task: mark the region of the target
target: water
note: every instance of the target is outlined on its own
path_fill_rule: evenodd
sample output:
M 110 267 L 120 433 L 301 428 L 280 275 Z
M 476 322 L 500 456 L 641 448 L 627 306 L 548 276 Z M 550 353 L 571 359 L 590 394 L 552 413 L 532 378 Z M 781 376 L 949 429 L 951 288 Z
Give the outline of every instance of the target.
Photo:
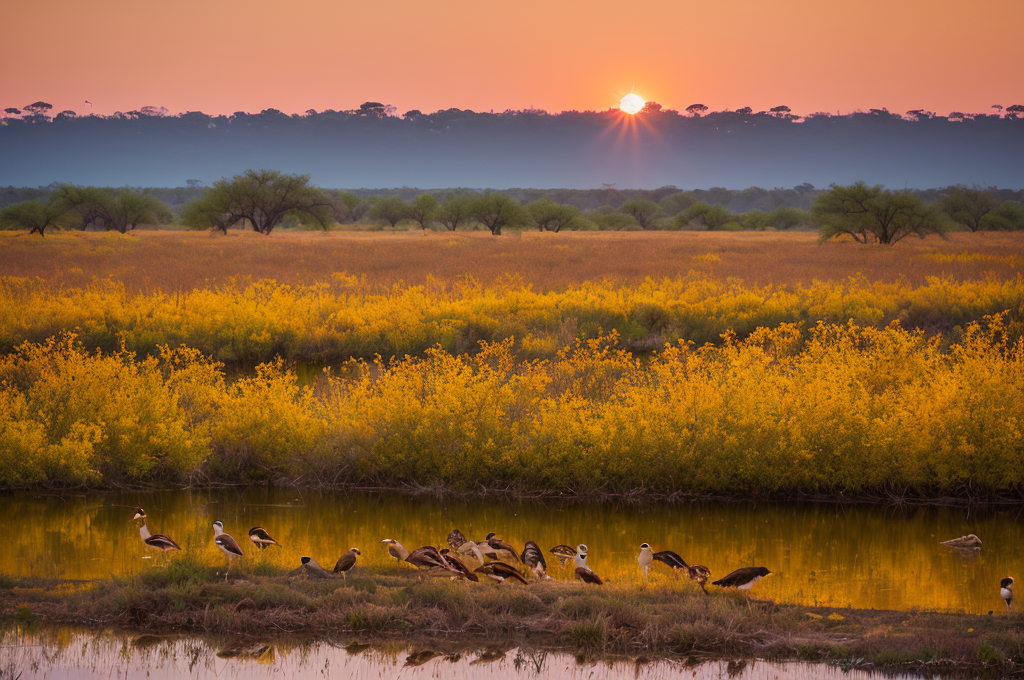
M 661 678 L 759 680 L 786 678 L 833 680 L 863 680 L 884 677 L 861 670 L 846 671 L 820 664 L 749 661 L 712 661 L 700 663 L 669 661 L 641 663 L 632 660 L 579 662 L 571 655 L 540 652 L 517 648 L 509 650 L 477 650 L 431 656 L 429 649 L 398 646 L 356 649 L 325 642 L 290 647 L 253 642 L 217 644 L 186 638 L 127 637 L 79 634 L 63 628 L 24 637 L 12 631 L 0 637 L 0 677 L 63 679 L 117 678 L 123 680 L 189 677 L 198 679 L 253 678 L 304 678 L 357 680 L 384 678 L 468 680 L 529 680 L 540 678 L 587 680 L 653 680 Z M 887 678 L 919 678 L 923 676 L 902 674 L 883 676 Z
M 0 574 L 88 580 L 158 568 L 162 557 L 151 558 L 131 520 L 136 505 L 147 509 L 150 531 L 170 534 L 186 551 L 198 551 L 209 564 L 223 564 L 223 557 L 213 545 L 212 522 L 219 519 L 242 546 L 248 561 L 268 561 L 291 569 L 303 555 L 312 555 L 328 569 L 350 547 L 363 551 L 357 568 L 372 570 L 390 560 L 380 540 L 394 537 L 410 549 L 429 544 L 441 547 L 454 526 L 476 541 L 492 530 L 520 549 L 528 538 L 536 541 L 546 550 L 558 544 L 586 543 L 590 549 L 589 566 L 609 582 L 643 583 L 635 560 L 640 542 L 650 542 L 655 550 L 672 549 L 691 562 L 709 566 L 715 579 L 740 566 L 764 565 L 774 573 L 755 586 L 753 596 L 785 603 L 838 607 L 935 610 L 980 613 L 1005 611 L 998 593 L 999 579 L 1010 574 L 1024 581 L 1024 527 L 1018 510 L 965 511 L 960 509 L 925 507 L 897 510 L 864 506 L 710 503 L 647 506 L 492 500 L 463 501 L 369 493 L 330 493 L 264 489 L 80 495 L 61 498 L 20 494 L 0 496 L 6 547 L 0 553 Z M 961 553 L 939 545 L 940 540 L 975 532 L 985 544 L 979 553 Z M 284 547 L 258 552 L 247 539 L 247 530 L 256 524 L 265 527 Z M 666 566 L 655 563 L 649 583 L 655 586 L 673 581 Z M 551 556 L 548 572 L 557 578 L 571 578 L 572 572 Z

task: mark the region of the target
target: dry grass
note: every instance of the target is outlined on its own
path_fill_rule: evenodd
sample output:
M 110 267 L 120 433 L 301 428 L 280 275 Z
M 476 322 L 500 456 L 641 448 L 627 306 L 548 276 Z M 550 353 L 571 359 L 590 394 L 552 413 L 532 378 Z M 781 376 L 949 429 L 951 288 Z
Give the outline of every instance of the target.
M 0 276 L 38 277 L 58 286 L 85 286 L 98 277 L 123 282 L 130 291 L 181 291 L 215 285 L 235 277 L 266 278 L 295 285 L 329 281 L 336 271 L 364 278 L 371 288 L 388 288 L 397 283 L 420 284 L 432 278 L 444 283 L 469 276 L 485 286 L 515 276 L 539 291 L 557 290 L 586 281 L 607 279 L 624 284 L 684 275 L 693 269 L 716 279 L 736 278 L 748 285 L 809 284 L 815 281 L 843 281 L 852 276 L 862 276 L 870 281 L 924 283 L 926 277 L 946 275 L 958 280 L 1015 278 L 1024 260 L 1024 240 L 1019 235 L 999 233 L 955 233 L 947 239 L 907 240 L 893 247 L 837 243 L 819 244 L 814 233 L 572 232 L 558 234 L 527 232 L 496 238 L 482 232 L 449 234 L 432 232 L 356 233 L 281 232 L 268 236 L 236 231 L 228 235 L 165 231 L 144 231 L 129 235 L 67 232 L 41 238 L 15 233 L 0 233 Z

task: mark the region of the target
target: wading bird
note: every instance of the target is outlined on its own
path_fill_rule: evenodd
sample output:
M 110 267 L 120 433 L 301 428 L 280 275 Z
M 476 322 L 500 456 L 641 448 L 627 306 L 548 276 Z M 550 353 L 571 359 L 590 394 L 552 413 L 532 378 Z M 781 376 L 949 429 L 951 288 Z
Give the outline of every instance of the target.
M 678 579 L 678 571 L 685 570 L 691 580 L 697 582 L 700 587 L 706 592 L 705 584 L 711 575 L 710 569 L 703 565 L 688 565 L 683 558 L 673 551 L 666 550 L 655 553 L 651 556 L 653 560 L 663 562 L 672 568 L 674 574 Z
M 586 565 L 586 561 L 588 554 L 588 547 L 584 544 L 580 544 L 576 550 L 576 555 L 574 559 L 575 569 L 575 577 L 585 583 L 597 585 L 603 585 L 602 579 Z
M 449 569 L 462 577 L 475 582 L 479 581 L 478 576 L 470 570 L 464 562 L 450 552 L 446 547 L 439 552 L 447 564 Z
M 347 581 L 347 571 L 351 570 L 355 565 L 357 556 L 362 553 L 356 548 L 352 548 L 339 558 L 333 570 L 336 573 L 341 573 L 344 579 Z
M 257 548 L 264 549 L 272 545 L 276 545 L 280 547 L 279 543 L 269 535 L 263 527 L 258 526 L 250 529 L 248 535 L 251 541 L 255 544 Z
M 563 566 L 569 561 L 574 559 L 577 554 L 576 550 L 570 546 L 562 544 L 554 547 L 549 551 L 557 557 Z
M 1007 577 L 1002 579 L 1000 585 L 1000 596 L 1005 600 L 1007 611 L 1009 613 L 1014 598 L 1012 589 L 1014 581 L 1013 577 Z
M 526 566 L 540 579 L 550 578 L 546 573 L 546 562 L 541 550 L 536 542 L 530 540 L 525 543 L 523 554 L 521 556 L 521 562 Z
M 137 508 L 136 512 L 132 519 L 133 521 L 141 519 L 143 522 L 140 528 L 140 535 L 145 545 L 152 549 L 160 551 L 165 555 L 171 551 L 180 550 L 178 544 L 169 537 L 163 534 L 151 534 L 147 525 L 147 516 L 145 512 L 142 508 Z
M 499 561 L 495 561 L 479 567 L 473 571 L 484 574 L 501 583 L 508 579 L 517 580 L 525 585 L 527 582 L 519 572 L 509 565 Z
M 399 542 L 393 539 L 383 539 L 382 543 L 386 544 L 388 552 L 391 556 L 395 557 L 399 563 L 405 561 L 410 555 L 409 551 Z
M 243 553 L 235 539 L 224 531 L 222 522 L 216 520 L 213 525 L 215 537 L 215 544 L 227 557 L 227 569 L 225 573 L 225 579 L 227 582 L 231 561 L 236 558 L 242 557 Z
M 735 570 L 721 579 L 712 582 L 712 585 L 718 586 L 724 588 L 736 588 L 739 590 L 749 590 L 760 580 L 771 573 L 766 567 L 746 567 Z

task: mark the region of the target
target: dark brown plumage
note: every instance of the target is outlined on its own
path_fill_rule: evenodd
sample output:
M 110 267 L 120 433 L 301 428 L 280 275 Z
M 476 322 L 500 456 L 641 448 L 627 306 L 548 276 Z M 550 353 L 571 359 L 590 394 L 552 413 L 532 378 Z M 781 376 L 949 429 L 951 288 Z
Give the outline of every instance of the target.
M 438 568 L 446 570 L 451 570 L 447 563 L 435 547 L 431 546 L 425 546 L 412 551 L 406 559 L 406 561 L 421 569 L 425 569 Z
M 721 579 L 713 582 L 712 585 L 727 588 L 736 588 L 742 590 L 749 590 L 758 581 L 771 573 L 766 567 L 746 567 L 735 570 Z
M 447 542 L 451 549 L 458 550 L 467 540 L 464 534 L 459 529 L 453 529 L 449 534 L 447 538 Z
M 585 583 L 597 585 L 603 585 L 602 579 L 593 571 L 586 567 L 576 567 L 575 572 L 576 579 L 583 581 Z
M 163 534 L 151 534 L 148 528 L 147 521 L 147 516 L 145 512 L 142 508 L 137 508 L 136 513 L 132 519 L 135 520 L 142 519 L 143 523 L 140 529 L 140 536 L 147 547 L 164 552 L 180 550 L 180 546 L 168 536 Z
M 280 545 L 276 540 L 272 538 L 264 528 L 258 526 L 250 529 L 248 535 L 250 539 L 258 548 L 263 549 L 272 545 Z
M 510 579 L 517 580 L 525 585 L 527 582 L 519 572 L 509 565 L 499 561 L 495 561 L 479 567 L 473 570 L 478 573 L 482 573 L 500 582 Z
M 352 569 L 355 566 L 357 558 L 361 553 L 358 549 L 352 548 L 339 558 L 333 570 L 335 574 L 340 572 L 347 581 L 347 571 Z
M 526 542 L 521 558 L 521 562 L 529 568 L 540 578 L 546 578 L 546 562 L 541 550 L 536 542 L 531 540 Z
M 554 547 L 549 551 L 557 557 L 562 565 L 564 566 L 566 562 L 575 558 L 577 553 L 575 549 L 570 546 L 562 544 Z
M 497 553 L 501 551 L 507 552 L 511 557 L 517 561 L 521 561 L 517 552 L 514 547 L 510 544 L 497 537 L 495 533 L 490 532 L 482 543 L 478 543 L 481 547 L 485 555 L 492 556 L 492 553 L 482 546 L 488 546 L 492 552 L 495 558 L 501 557 Z
M 664 563 L 671 567 L 673 571 L 680 570 L 686 571 L 690 579 L 698 583 L 703 589 L 708 579 L 711 575 L 710 569 L 703 565 L 688 565 L 682 557 L 672 551 L 667 550 L 658 552 L 653 554 L 653 559 Z
M 475 582 L 479 582 L 479 577 L 469 569 L 462 560 L 450 553 L 449 549 L 444 549 L 439 552 L 448 565 L 449 569 L 467 579 Z

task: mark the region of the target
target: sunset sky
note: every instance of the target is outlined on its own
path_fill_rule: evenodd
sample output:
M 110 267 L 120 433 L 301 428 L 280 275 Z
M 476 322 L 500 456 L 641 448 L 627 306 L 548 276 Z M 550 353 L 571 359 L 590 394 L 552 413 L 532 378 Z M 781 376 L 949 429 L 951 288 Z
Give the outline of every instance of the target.
M 93 0 L 2 0 L 0 14 L 0 107 L 20 107 L 40 99 L 79 112 L 108 114 L 149 105 L 219 114 L 275 108 L 288 112 L 353 108 L 370 99 L 426 112 L 453 107 L 485 111 L 536 107 L 551 111 L 606 109 L 631 90 L 675 110 L 700 102 L 715 110 L 752 106 L 756 111 L 785 103 L 796 113 L 869 109 L 988 112 L 990 105 L 1024 103 L 1024 52 L 1020 48 L 1024 0 L 743 1 L 553 2 L 425 1 L 343 2 L 336 0 L 187 0 L 156 2 Z

